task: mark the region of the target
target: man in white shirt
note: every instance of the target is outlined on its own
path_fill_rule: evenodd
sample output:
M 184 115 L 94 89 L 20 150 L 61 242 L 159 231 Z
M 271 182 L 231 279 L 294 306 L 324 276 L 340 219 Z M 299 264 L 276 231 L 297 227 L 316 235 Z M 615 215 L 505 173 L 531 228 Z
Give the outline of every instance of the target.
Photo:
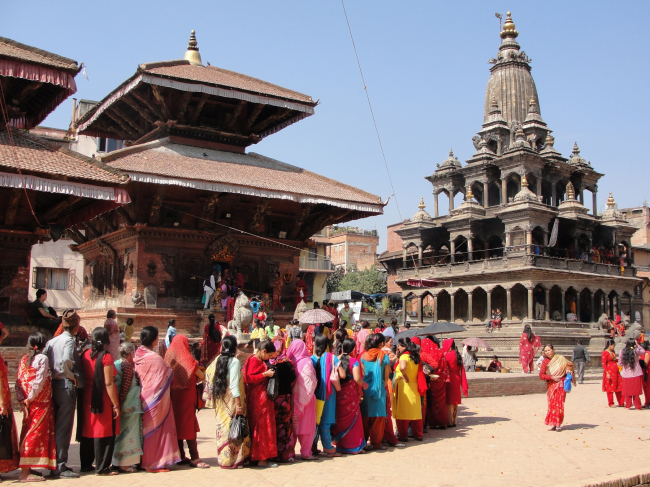
M 204 281 L 204 285 L 205 301 L 204 309 L 208 309 L 211 308 L 210 304 L 213 296 L 216 292 L 215 273 L 213 272 L 210 276 L 209 280 Z

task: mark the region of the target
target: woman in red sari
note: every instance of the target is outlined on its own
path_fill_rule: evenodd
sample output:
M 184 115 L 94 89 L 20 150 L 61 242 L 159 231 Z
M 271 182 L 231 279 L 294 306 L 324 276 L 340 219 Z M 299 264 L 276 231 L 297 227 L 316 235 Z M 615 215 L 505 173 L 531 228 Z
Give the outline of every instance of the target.
M 268 398 L 266 391 L 269 378 L 274 376 L 275 371 L 268 368 L 266 362 L 276 356 L 276 350 L 272 341 L 266 340 L 261 342 L 255 354 L 249 357 L 244 366 L 244 380 L 246 391 L 246 399 L 249 425 L 251 436 L 251 461 L 258 462 L 258 466 L 276 468 L 277 463 L 269 463 L 268 459 L 277 457 L 276 430 L 274 407 L 274 402 Z
M 443 342 L 443 351 L 446 360 L 449 366 L 450 376 L 450 381 L 446 383 L 446 398 L 448 418 L 448 426 L 455 427 L 457 422 L 458 405 L 461 404 L 461 388 L 464 395 L 468 398 L 468 385 L 465 370 L 463 364 L 461 355 L 459 354 L 453 339 L 448 339 Z
M 649 371 L 650 363 L 650 342 L 646 341 L 642 341 L 641 345 L 644 349 L 646 351 L 642 359 L 646 365 L 644 369 L 643 389 L 644 397 L 644 409 L 650 409 L 650 369 Z
M 523 368 L 523 373 L 532 373 L 534 369 L 534 358 L 536 354 L 541 346 L 541 339 L 533 333 L 531 327 L 527 324 L 524 328 L 520 341 L 519 352 L 519 362 Z
M 568 373 L 573 371 L 573 364 L 561 355 L 556 355 L 553 346 L 549 344 L 544 347 L 544 359 L 541 366 L 539 376 L 541 380 L 547 381 L 547 392 L 548 408 L 545 420 L 545 424 L 551 426 L 551 431 L 561 431 L 561 426 L 564 419 L 564 404 L 566 397 L 566 392 L 564 388 L 565 379 Z
M 446 396 L 446 384 L 451 381 L 450 374 L 449 365 L 445 358 L 444 354 L 435 340 L 429 337 L 422 338 L 421 353 L 421 359 L 432 368 L 433 374 L 439 377 L 436 379 L 430 377 L 428 386 L 426 406 L 426 422 L 430 428 L 446 429 L 448 425 L 448 416 Z
M 201 365 L 206 369 L 211 363 L 221 352 L 221 342 L 224 336 L 228 335 L 227 329 L 218 322 L 215 322 L 215 317 L 213 313 L 208 316 L 209 322 L 204 327 L 203 339 L 201 351 Z
M 19 465 L 19 447 L 16 427 L 13 412 L 11 397 L 11 391 L 8 380 L 8 369 L 6 363 L 0 355 L 0 414 L 4 416 L 9 416 L 12 424 L 11 440 L 12 446 L 12 458 L 0 460 L 0 473 L 6 473 L 17 469 Z M 7 334 L 2 326 L 2 334 L 0 334 L 0 345 Z
M 618 357 L 615 352 L 615 341 L 612 339 L 608 339 L 604 350 L 601 357 L 603 372 L 602 390 L 607 393 L 608 403 L 609 407 L 617 407 L 614 403 L 614 395 L 615 393 L 619 408 L 623 406 L 622 387 L 622 380 L 618 366 Z
M 166 353 L 165 361 L 173 371 L 173 375 L 170 393 L 176 428 L 179 450 L 181 458 L 181 464 L 188 464 L 192 467 L 209 468 L 207 464 L 201 461 L 198 450 L 196 433 L 200 431 L 198 421 L 196 417 L 197 381 L 202 382 L 205 376 L 198 366 L 198 362 L 193 358 L 190 352 L 188 338 L 184 335 L 176 335 Z M 187 443 L 190 454 L 190 459 L 186 459 L 183 443 L 184 439 Z
M 314 352 L 314 341 L 316 328 L 315 325 L 310 325 L 305 333 L 304 338 L 305 343 L 308 352 L 311 356 Z
M 52 402 L 52 391 L 48 356 L 41 353 L 47 341 L 43 334 L 37 332 L 30 335 L 28 342 L 28 353 L 21 359 L 18 370 L 18 379 L 16 385 L 16 394 L 24 415 L 20 443 L 20 466 L 22 470 L 18 480 L 22 482 L 27 482 L 43 480 L 43 478 L 31 473 L 31 468 L 46 468 L 54 471 L 56 467 L 56 447 L 54 427 L 54 414 Z
M 340 453 L 354 454 L 365 453 L 364 448 L 366 444 L 364 437 L 363 423 L 360 410 L 360 390 L 364 383 L 363 378 L 364 374 L 358 360 L 350 356 L 357 344 L 353 339 L 345 338 L 342 343 L 342 353 L 338 367 L 341 389 L 336 394 L 336 421 L 332 428 L 332 442 L 336 447 L 336 451 Z

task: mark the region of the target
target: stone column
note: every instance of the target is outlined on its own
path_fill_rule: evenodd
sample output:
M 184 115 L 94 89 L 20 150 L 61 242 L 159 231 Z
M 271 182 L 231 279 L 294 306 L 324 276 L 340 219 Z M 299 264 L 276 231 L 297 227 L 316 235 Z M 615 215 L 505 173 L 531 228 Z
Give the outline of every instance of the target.
M 543 255 L 548 255 L 548 232 L 544 232 L 543 235 L 543 247 L 544 245 L 543 251 Z
M 528 288 L 528 318 L 532 320 L 533 318 L 534 320 L 534 314 L 533 293 L 533 288 Z
M 403 323 L 406 323 L 407 319 L 408 319 L 407 314 L 406 305 L 407 301 L 405 297 L 403 295 L 402 299 L 402 303 L 403 319 Z
M 592 322 L 596 321 L 597 319 L 594 314 L 595 306 L 595 300 L 594 293 L 591 293 L 590 300 L 590 306 L 589 321 Z
M 506 230 L 505 247 L 510 247 L 511 243 L 510 242 L 510 232 L 507 232 Z
M 417 315 L 418 323 L 422 323 L 423 307 L 423 300 L 421 296 L 417 296 Z
M 508 200 L 507 199 L 507 180 L 503 179 L 501 179 L 501 204 L 503 205 L 507 204 Z
M 526 254 L 529 254 L 533 253 L 532 250 L 532 229 L 530 230 L 526 229 L 525 237 L 526 239 Z
M 403 268 L 406 268 L 407 266 L 407 251 L 406 247 L 403 247 Z
M 488 320 L 492 319 L 491 318 L 491 313 L 492 309 L 491 302 L 491 290 L 487 290 L 487 312 Z
M 545 320 L 548 321 L 550 320 L 550 291 L 549 289 L 545 289 Z
M 575 253 L 574 257 L 575 259 L 579 259 L 580 253 L 579 242 L 578 238 L 574 237 L 574 253 Z
M 512 306 L 511 293 L 511 289 L 509 288 L 506 290 L 507 294 L 507 305 L 506 309 L 507 313 L 506 315 L 508 320 L 512 320 Z
M 451 294 L 450 295 L 450 303 L 451 307 L 450 312 L 450 321 L 453 322 L 455 321 L 455 304 L 454 306 L 455 298 L 455 293 Z
M 557 207 L 558 206 L 557 193 L 556 183 L 554 180 L 552 183 L 552 189 L 551 206 Z
M 581 311 L 580 294 L 578 290 L 576 290 L 576 311 L 577 319 L 580 323 L 582 321 L 581 318 Z
M 598 215 L 597 198 L 597 191 L 593 191 L 592 196 L 593 213 L 592 211 L 593 216 L 597 216 Z
M 418 267 L 420 267 L 422 266 L 423 250 L 423 246 L 421 245 L 419 246 L 418 247 Z
M 468 304 L 467 319 L 470 324 L 473 320 L 473 293 L 469 291 L 468 296 Z
M 485 245 L 486 248 L 484 250 L 484 258 L 485 260 L 489 259 L 489 253 L 488 242 L 486 242 Z
M 579 192 L 580 202 L 583 206 L 584 204 L 584 192 L 583 188 L 580 188 Z
M 434 194 L 434 214 L 435 218 L 437 218 L 439 217 L 438 200 L 439 193 L 435 193 L 437 194 Z
M 452 188 L 449 192 L 449 211 L 450 213 L 453 209 L 454 211 L 454 191 Z
M 634 312 L 633 301 L 633 297 L 631 296 L 629 296 L 629 309 L 630 323 L 634 323 L 635 321 Z
M 542 181 L 541 177 L 537 177 L 536 182 L 537 180 L 536 184 L 537 196 L 540 197 L 542 196 Z
M 438 297 L 439 296 L 435 295 L 433 297 L 433 322 L 437 322 L 438 320 Z
M 603 308 L 606 315 L 611 318 L 609 311 L 609 296 L 605 294 L 603 294 Z
M 487 182 L 483 182 L 483 191 L 484 195 L 483 200 L 483 204 L 484 208 L 488 208 L 489 206 L 489 201 L 488 197 L 489 193 L 489 183 Z
M 566 321 L 566 297 L 564 289 L 561 289 L 561 293 L 562 297 L 561 302 L 561 321 Z
M 450 243 L 450 260 L 453 264 L 455 261 L 455 241 L 451 240 Z
M 471 235 L 472 234 L 470 234 L 467 239 L 468 257 L 468 261 L 472 261 L 473 259 L 473 239 Z

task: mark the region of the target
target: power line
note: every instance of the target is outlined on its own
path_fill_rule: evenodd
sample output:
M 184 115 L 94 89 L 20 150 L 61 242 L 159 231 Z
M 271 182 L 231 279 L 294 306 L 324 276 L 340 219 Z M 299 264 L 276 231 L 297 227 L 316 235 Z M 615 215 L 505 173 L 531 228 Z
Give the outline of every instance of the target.
M 355 54 L 363 85 L 375 129 L 382 155 L 388 177 L 396 204 L 400 220 L 402 220 L 402 217 L 392 179 L 389 170 L 378 128 L 374 114 L 362 69 L 350 25 L 349 21 L 343 0 L 341 2 L 347 25 Z

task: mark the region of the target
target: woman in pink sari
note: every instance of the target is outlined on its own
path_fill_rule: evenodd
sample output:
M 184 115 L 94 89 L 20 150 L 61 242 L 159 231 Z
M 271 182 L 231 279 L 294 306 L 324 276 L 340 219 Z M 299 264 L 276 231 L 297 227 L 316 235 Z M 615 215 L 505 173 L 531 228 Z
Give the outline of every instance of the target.
M 370 325 L 369 321 L 363 321 L 361 324 L 362 329 L 357 333 L 355 340 L 356 340 L 355 355 L 358 359 L 365 352 L 364 345 L 366 338 L 371 334 Z
M 181 461 L 180 460 L 175 421 L 171 402 L 170 391 L 173 375 L 172 370 L 154 350 L 158 341 L 158 331 L 156 327 L 148 326 L 142 329 L 140 336 L 142 345 L 137 350 L 135 356 L 135 370 L 142 383 L 141 397 L 143 412 L 142 420 L 143 430 L 143 452 L 141 464 L 148 472 L 165 472 L 169 471 L 168 467 Z
M 316 422 L 315 391 L 317 384 L 316 373 L 309 353 L 304 342 L 300 340 L 293 340 L 287 351 L 287 356 L 294 365 L 296 372 L 296 380 L 293 384 L 292 389 L 293 417 L 293 429 L 295 438 L 300 442 L 300 453 L 303 460 L 313 460 L 317 458 L 311 452 L 316 429 Z
M 523 373 L 532 373 L 534 369 L 533 363 L 535 355 L 541 347 L 541 339 L 533 333 L 531 327 L 527 324 L 524 328 L 520 341 L 519 354 L 519 362 L 523 368 Z

